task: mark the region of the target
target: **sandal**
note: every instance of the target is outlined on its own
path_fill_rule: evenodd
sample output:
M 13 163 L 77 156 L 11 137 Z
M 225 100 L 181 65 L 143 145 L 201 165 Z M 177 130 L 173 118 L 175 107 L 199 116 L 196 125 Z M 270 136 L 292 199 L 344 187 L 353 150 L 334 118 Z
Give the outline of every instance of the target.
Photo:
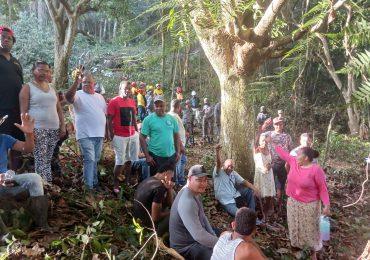
M 120 187 L 115 187 L 113 190 L 113 191 L 115 194 L 119 194 L 120 192 Z

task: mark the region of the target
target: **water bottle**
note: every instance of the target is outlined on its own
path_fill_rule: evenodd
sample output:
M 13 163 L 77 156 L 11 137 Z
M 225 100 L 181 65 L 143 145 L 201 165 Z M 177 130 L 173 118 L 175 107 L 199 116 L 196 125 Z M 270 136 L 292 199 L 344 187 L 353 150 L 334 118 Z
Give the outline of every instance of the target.
M 330 218 L 326 216 L 321 216 L 320 219 L 320 237 L 322 241 L 329 241 L 330 239 Z
M 12 179 L 15 174 L 16 173 L 12 170 L 7 170 L 5 173 L 4 177 L 6 178 L 4 179 Z

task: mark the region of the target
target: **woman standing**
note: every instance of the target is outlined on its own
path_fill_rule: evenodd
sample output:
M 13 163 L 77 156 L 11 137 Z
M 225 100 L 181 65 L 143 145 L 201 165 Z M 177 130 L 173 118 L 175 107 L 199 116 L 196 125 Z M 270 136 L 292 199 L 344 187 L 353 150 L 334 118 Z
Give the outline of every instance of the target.
M 318 152 L 309 147 L 304 147 L 298 150 L 296 158 L 290 155 L 283 149 L 279 146 L 276 146 L 276 151 L 281 158 L 289 164 L 290 170 L 288 175 L 286 193 L 289 196 L 287 204 L 287 213 L 289 233 L 290 239 L 292 246 L 300 248 L 309 247 L 311 251 L 311 259 L 316 259 L 316 252 L 322 248 L 322 242 L 320 238 L 320 230 L 321 200 L 324 204 L 323 215 L 330 216 L 330 205 L 325 173 L 318 164 L 312 162 L 319 156 Z
M 272 170 L 272 159 L 270 151 L 268 147 L 267 142 L 269 137 L 263 134 L 259 137 L 259 145 L 256 147 L 254 155 L 255 169 L 254 184 L 256 188 L 261 192 L 261 197 L 263 200 L 263 210 L 262 208 L 266 222 L 271 215 L 272 215 L 274 211 L 274 207 L 273 200 L 276 194 L 275 186 L 274 177 Z
M 54 149 L 60 137 L 65 135 L 65 129 L 63 112 L 57 97 L 56 91 L 49 85 L 51 70 L 50 65 L 43 61 L 37 61 L 33 64 L 32 71 L 34 79 L 23 86 L 19 96 L 21 113 L 29 113 L 35 120 L 35 145 L 34 149 L 35 171 L 43 178 L 44 182 L 52 182 L 51 165 L 51 161 Z

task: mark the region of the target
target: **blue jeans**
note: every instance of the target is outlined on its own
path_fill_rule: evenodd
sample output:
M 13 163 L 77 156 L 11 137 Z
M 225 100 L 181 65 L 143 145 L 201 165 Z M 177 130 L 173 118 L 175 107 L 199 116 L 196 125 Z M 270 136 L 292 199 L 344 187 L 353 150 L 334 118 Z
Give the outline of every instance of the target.
M 146 110 L 144 106 L 138 106 L 138 115 L 141 121 L 143 121 L 146 115 Z
M 255 199 L 254 194 L 252 190 L 244 186 L 238 189 L 241 195 L 241 197 L 236 198 L 234 203 L 223 205 L 224 209 L 232 216 L 235 217 L 238 208 L 245 206 L 255 211 Z
M 35 173 L 25 173 L 23 174 L 17 174 L 12 177 L 13 180 L 20 186 L 28 190 L 31 197 L 43 196 L 44 195 L 43 184 L 43 180 L 41 176 Z
M 185 167 L 187 160 L 187 156 L 183 153 L 182 152 L 180 159 L 176 165 L 176 175 L 175 180 L 176 184 L 180 185 L 184 185 L 186 184 L 185 173 Z
M 137 170 L 139 170 L 141 167 L 141 174 L 142 180 L 144 180 L 149 177 L 150 177 L 150 167 L 147 163 L 145 158 L 144 158 L 132 162 L 132 169 Z
M 97 164 L 100 159 L 103 146 L 103 137 L 90 137 L 84 138 L 79 140 L 80 145 L 83 158 L 83 171 L 84 183 L 87 189 L 90 190 L 99 186 L 97 172 Z

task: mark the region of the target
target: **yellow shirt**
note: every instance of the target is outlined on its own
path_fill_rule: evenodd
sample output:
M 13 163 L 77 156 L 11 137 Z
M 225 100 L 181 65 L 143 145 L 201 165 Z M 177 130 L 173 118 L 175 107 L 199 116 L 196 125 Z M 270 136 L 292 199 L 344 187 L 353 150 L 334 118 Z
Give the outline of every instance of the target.
M 155 89 L 154 91 L 154 95 L 161 96 L 163 95 L 163 90 L 161 89 Z
M 178 100 L 183 100 L 183 94 L 181 93 L 176 93 L 176 96 Z
M 145 108 L 145 102 L 144 95 L 143 95 L 139 93 L 137 95 L 137 105 L 140 106 L 144 106 Z

